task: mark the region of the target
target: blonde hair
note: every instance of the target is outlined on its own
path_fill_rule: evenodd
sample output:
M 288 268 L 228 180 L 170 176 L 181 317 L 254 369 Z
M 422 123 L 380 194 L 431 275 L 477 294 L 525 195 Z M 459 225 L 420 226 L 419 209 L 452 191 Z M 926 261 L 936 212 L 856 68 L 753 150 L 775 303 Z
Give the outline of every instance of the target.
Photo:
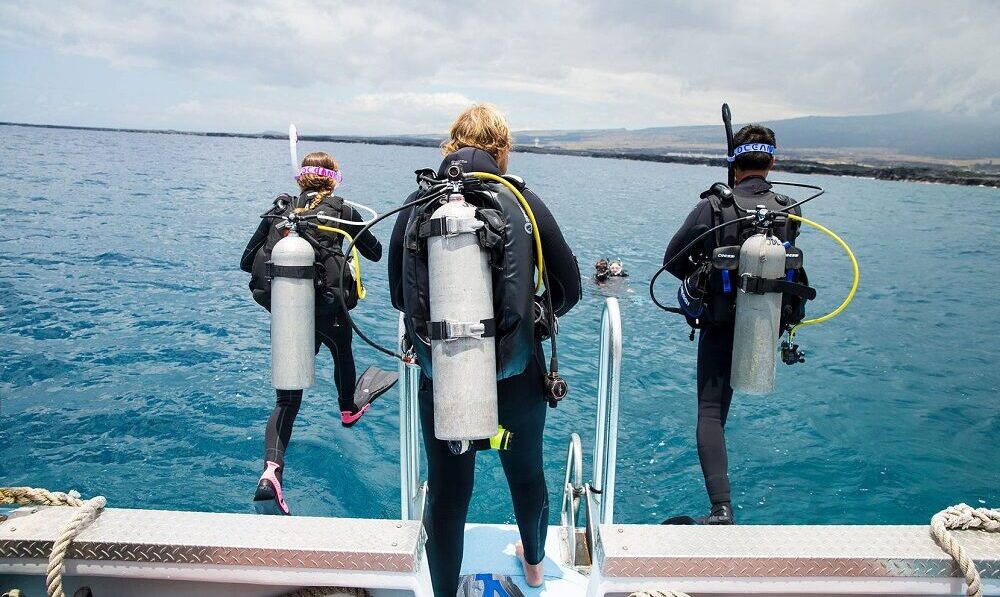
M 308 206 L 295 209 L 296 214 L 315 209 L 325 198 L 333 194 L 338 182 L 335 179 L 315 174 L 301 174 L 298 179 L 298 185 L 302 191 L 313 190 L 318 191 Z M 313 152 L 308 154 L 302 159 L 301 167 L 311 166 L 320 167 L 339 172 L 339 165 L 333 157 L 324 152 Z
M 491 154 L 495 159 L 499 159 L 500 155 L 513 147 L 513 140 L 509 126 L 503 114 L 493 104 L 476 104 L 467 109 L 458 116 L 451 126 L 449 133 L 449 139 L 442 143 L 442 154 L 447 155 L 465 147 L 473 147 L 481 149 Z

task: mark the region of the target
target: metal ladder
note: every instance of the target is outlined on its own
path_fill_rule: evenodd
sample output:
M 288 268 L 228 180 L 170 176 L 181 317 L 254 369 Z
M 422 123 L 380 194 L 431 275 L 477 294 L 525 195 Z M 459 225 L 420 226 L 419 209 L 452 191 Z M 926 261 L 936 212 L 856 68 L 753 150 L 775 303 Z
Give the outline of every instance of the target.
M 422 520 L 428 483 L 420 478 L 420 450 L 418 396 L 420 373 L 420 367 L 412 359 L 399 362 L 400 432 L 401 506 L 401 520 Z M 404 315 L 400 313 L 398 323 L 399 352 L 404 355 L 408 354 L 407 338 L 404 323 Z

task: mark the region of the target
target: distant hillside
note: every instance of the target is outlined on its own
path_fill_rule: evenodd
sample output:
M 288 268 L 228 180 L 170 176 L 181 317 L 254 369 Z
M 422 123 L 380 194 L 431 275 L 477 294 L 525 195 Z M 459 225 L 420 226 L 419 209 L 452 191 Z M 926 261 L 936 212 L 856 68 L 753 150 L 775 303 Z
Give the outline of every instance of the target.
M 835 159 L 839 156 L 853 162 L 864 160 L 918 162 L 924 157 L 932 161 L 978 161 L 1000 163 L 1000 117 L 986 119 L 921 111 L 882 115 L 837 117 L 806 117 L 764 122 L 776 132 L 781 153 L 800 159 Z M 725 150 L 724 130 L 721 124 L 712 126 L 659 127 L 634 130 L 618 129 L 570 131 L 520 131 L 515 140 L 518 145 L 585 150 L 609 150 L 722 155 Z M 743 124 L 733 124 L 736 130 Z

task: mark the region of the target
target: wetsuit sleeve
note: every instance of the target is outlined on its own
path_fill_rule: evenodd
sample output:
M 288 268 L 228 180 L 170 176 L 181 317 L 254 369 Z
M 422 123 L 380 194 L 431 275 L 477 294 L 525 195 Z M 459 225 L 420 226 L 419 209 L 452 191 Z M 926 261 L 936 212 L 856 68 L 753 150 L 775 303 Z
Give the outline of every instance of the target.
M 678 256 L 681 250 L 699 235 L 710 229 L 712 222 L 712 213 L 710 203 L 706 200 L 702 200 L 689 214 L 684 222 L 670 241 L 666 249 L 663 259 L 664 264 L 677 256 L 676 260 L 667 270 L 678 279 L 683 279 L 693 271 L 696 264 L 691 261 L 692 255 L 696 258 L 706 253 L 714 240 L 711 236 L 705 239 L 706 243 L 700 243 L 693 248 L 685 255 Z
M 240 261 L 240 269 L 245 272 L 252 273 L 253 262 L 257 252 L 265 243 L 272 220 L 262 218 L 255 232 L 247 244 Z
M 393 307 L 399 311 L 404 312 L 402 282 L 403 246 L 406 227 L 413 208 L 402 210 L 397 216 L 389 242 L 387 267 L 389 288 Z M 407 197 L 404 203 L 409 203 L 417 197 L 416 192 Z
M 379 262 L 382 256 L 382 245 L 372 233 L 370 229 L 361 234 L 363 227 L 360 225 L 347 225 L 348 231 L 356 241 L 356 246 L 362 256 L 373 262 Z M 357 222 L 363 221 L 359 213 L 349 206 L 345 206 L 345 219 Z
M 579 268 L 576 258 L 564 237 L 552 213 L 536 194 L 526 188 L 523 193 L 534 215 L 540 234 L 545 267 L 548 273 L 548 281 L 551 285 L 550 291 L 554 310 L 557 316 L 562 316 L 581 300 L 582 290 Z

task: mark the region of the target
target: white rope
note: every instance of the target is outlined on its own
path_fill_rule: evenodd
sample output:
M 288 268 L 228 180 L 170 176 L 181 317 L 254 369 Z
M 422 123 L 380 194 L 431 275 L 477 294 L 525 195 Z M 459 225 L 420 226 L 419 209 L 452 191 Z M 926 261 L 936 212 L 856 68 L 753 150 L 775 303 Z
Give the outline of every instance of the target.
M 937 543 L 956 563 L 965 578 L 968 588 L 966 593 L 968 597 L 982 597 L 982 587 L 979 573 L 970 557 L 949 530 L 979 530 L 989 532 L 1000 532 L 1000 510 L 981 508 L 974 509 L 966 504 L 962 503 L 945 509 L 932 517 L 930 529 L 932 536 Z
M 62 582 L 63 566 L 68 549 L 73 540 L 98 517 L 106 504 L 106 499 L 101 495 L 85 501 L 80 499 L 80 494 L 74 491 L 68 493 L 52 492 L 47 490 L 27 487 L 14 487 L 12 488 L 0 488 L 0 505 L 6 504 L 62 506 L 68 506 L 78 508 L 68 522 L 64 525 L 55 541 L 49 558 L 46 577 L 46 586 L 49 597 L 65 597 Z
M 628 597 L 690 597 L 688 594 L 680 591 L 672 590 L 666 591 L 640 591 L 631 593 Z
M 80 494 L 74 491 L 69 493 L 53 492 L 43 489 L 27 487 L 0 487 L 0 505 L 18 504 L 23 505 L 40 505 L 81 507 L 84 502 L 80 498 Z

